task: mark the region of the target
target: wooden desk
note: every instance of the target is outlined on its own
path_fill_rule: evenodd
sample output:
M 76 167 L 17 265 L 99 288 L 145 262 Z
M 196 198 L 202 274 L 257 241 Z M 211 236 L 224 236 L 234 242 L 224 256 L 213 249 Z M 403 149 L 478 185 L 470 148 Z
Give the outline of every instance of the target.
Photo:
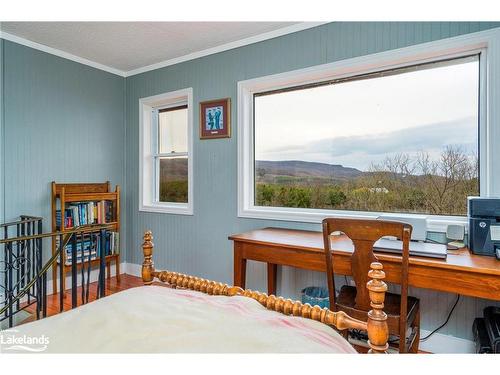
M 276 294 L 276 275 L 277 265 L 285 265 L 308 270 L 321 271 L 325 272 L 323 241 L 321 232 L 294 230 L 274 228 L 267 228 L 230 236 L 229 239 L 234 241 L 234 285 L 244 288 L 246 276 L 246 260 L 254 260 L 268 263 L 268 294 Z M 463 249 L 449 252 L 446 260 L 421 257 L 410 257 L 409 280 L 409 286 L 429 289 L 494 300 L 500 300 L 500 261 L 492 257 L 479 256 L 471 254 L 468 249 Z M 334 273 L 344 275 L 351 275 L 351 263 L 352 244 L 348 238 L 344 236 L 332 238 Z M 387 282 L 400 283 L 401 256 L 378 252 L 377 256 L 383 265 Z

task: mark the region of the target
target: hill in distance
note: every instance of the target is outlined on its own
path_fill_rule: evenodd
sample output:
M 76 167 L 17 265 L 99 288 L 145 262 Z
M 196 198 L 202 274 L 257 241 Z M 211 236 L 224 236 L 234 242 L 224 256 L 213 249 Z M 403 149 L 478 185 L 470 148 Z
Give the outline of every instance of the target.
M 358 169 L 335 164 L 331 164 L 315 162 L 309 162 L 297 160 L 277 161 L 268 161 L 258 160 L 256 163 L 256 172 L 257 176 L 262 175 L 282 176 L 303 177 L 337 179 L 351 179 L 362 175 L 364 173 Z
M 296 160 L 276 161 L 268 161 L 258 160 L 256 163 L 256 175 L 258 179 L 263 182 L 272 182 L 275 178 L 284 177 L 313 180 L 344 180 L 353 179 L 365 173 L 357 169 L 336 164 L 331 164 Z M 170 158 L 160 160 L 160 177 L 162 181 L 179 180 L 187 180 L 188 168 L 187 158 Z
M 187 180 L 188 172 L 188 162 L 187 158 L 181 157 L 183 158 L 166 158 L 160 160 L 160 181 Z

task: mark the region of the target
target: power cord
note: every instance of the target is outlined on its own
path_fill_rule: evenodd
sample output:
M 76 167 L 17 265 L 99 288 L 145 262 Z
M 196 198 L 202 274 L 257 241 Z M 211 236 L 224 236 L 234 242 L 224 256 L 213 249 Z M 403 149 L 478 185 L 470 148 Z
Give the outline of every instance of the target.
M 457 295 L 457 296 L 456 300 L 449 313 L 444 323 L 442 324 L 431 332 L 426 336 L 420 339 L 420 341 L 424 341 L 431 337 L 433 334 L 437 332 L 445 326 L 448 322 L 450 318 L 460 299 L 460 295 Z
M 444 327 L 449 321 L 460 299 L 460 295 L 457 295 L 457 297 L 444 323 L 442 324 L 431 332 L 426 336 L 420 339 L 420 341 L 424 341 L 428 339 L 434 334 Z M 351 336 L 355 339 L 362 340 L 367 340 L 368 337 L 367 337 L 366 333 L 354 329 L 350 331 Z M 398 336 L 397 338 L 389 339 L 388 342 L 390 344 L 394 344 L 398 343 L 400 338 Z

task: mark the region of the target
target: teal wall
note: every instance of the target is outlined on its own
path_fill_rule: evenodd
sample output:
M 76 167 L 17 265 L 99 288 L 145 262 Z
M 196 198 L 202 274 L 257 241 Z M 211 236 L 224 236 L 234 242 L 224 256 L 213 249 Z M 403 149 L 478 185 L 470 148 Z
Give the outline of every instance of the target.
M 2 174 L 4 197 L 2 201 L 2 215 L 5 220 L 13 220 L 21 214 L 39 215 L 44 217 L 44 231 L 51 231 L 50 210 L 50 182 L 54 180 L 60 182 L 96 182 L 110 180 L 112 184 L 125 185 L 124 144 L 125 140 L 124 117 L 125 78 L 4 40 L 3 45 L 2 64 L 4 71 L 3 90 L 5 94 L 3 100 Z M 44 252 L 50 252 L 48 244 Z
M 232 282 L 233 267 L 232 243 L 226 239 L 231 234 L 268 226 L 320 230 L 319 225 L 237 218 L 237 135 L 236 123 L 237 81 L 282 72 L 431 41 L 500 26 L 496 23 L 330 23 L 329 24 L 137 75 L 126 79 L 126 160 L 127 180 L 126 205 L 129 250 L 126 261 L 138 264 L 142 262 L 140 247 L 143 231 L 151 229 L 155 237 L 155 261 L 158 268 L 165 268 L 225 282 Z M 187 216 L 138 212 L 139 183 L 138 166 L 139 127 L 138 99 L 187 87 L 193 87 L 195 109 L 200 101 L 230 96 L 233 104 L 232 111 L 233 135 L 231 139 L 200 141 L 195 130 L 194 149 L 194 216 Z M 454 295 L 414 289 L 413 293 L 423 300 L 423 329 L 432 329 L 442 321 L 454 299 Z M 464 297 L 447 327 L 440 332 L 469 338 L 473 319 L 483 306 L 491 302 Z M 324 274 L 284 268 L 279 273 L 278 293 L 296 298 L 300 289 L 308 285 L 325 285 Z M 266 276 L 264 264 L 250 262 L 247 273 L 247 287 L 266 290 Z M 199 123 L 198 111 L 194 110 L 194 125 Z

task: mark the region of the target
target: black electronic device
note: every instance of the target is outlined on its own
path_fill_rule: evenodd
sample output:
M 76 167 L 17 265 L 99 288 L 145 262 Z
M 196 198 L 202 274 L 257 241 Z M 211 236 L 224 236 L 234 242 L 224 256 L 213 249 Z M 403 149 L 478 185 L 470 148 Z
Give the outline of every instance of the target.
M 486 328 L 484 318 L 475 318 L 472 329 L 473 333 L 474 341 L 475 343 L 476 353 L 481 354 L 492 353 L 492 350 L 488 334 Z
M 493 306 L 489 306 L 484 309 L 484 320 L 486 331 L 488 335 L 490 343 L 491 348 L 493 353 L 500 353 L 500 307 Z
M 500 198 L 468 197 L 468 218 L 469 226 L 468 245 L 470 249 L 474 254 L 491 256 L 495 256 L 500 260 Z

